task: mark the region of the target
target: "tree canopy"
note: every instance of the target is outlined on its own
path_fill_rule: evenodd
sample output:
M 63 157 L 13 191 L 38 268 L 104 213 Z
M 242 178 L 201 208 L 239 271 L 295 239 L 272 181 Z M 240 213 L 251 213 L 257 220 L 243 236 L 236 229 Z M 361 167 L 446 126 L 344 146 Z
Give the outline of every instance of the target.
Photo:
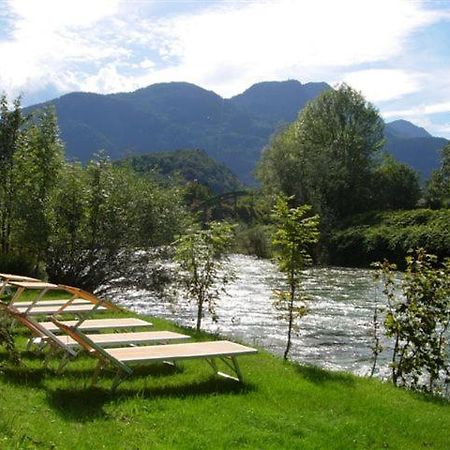
M 365 210 L 370 200 L 370 178 L 374 164 L 374 156 L 383 145 L 383 122 L 374 106 L 367 102 L 362 95 L 344 83 L 336 89 L 324 92 L 316 99 L 310 102 L 299 115 L 296 121 L 274 138 L 270 146 L 265 150 L 257 173 L 265 188 L 283 193 L 289 196 L 295 196 L 296 203 L 310 203 L 326 223 L 331 223 L 348 215 Z

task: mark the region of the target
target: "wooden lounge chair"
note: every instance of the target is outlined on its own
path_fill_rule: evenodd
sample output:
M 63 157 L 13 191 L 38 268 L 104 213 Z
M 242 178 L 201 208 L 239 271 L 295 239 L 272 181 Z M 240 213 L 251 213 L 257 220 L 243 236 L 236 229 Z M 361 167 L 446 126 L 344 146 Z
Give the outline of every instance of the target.
M 119 309 L 107 302 L 102 302 L 93 295 L 86 292 L 80 289 L 68 286 L 55 284 L 39 281 L 12 281 L 8 283 L 17 289 L 15 294 L 11 300 L 10 305 L 14 305 L 19 311 L 29 315 L 50 315 L 66 313 L 77 314 L 81 314 L 92 313 L 96 311 L 104 311 L 107 309 Z M 59 300 L 41 300 L 49 290 L 61 290 L 71 294 L 71 298 Z M 25 290 L 35 290 L 39 292 L 34 300 L 30 302 L 23 302 L 19 300 Z
M 125 376 L 130 376 L 133 372 L 132 366 L 170 361 L 174 362 L 179 360 L 192 359 L 205 359 L 217 375 L 227 377 L 239 382 L 243 381 L 242 375 L 237 362 L 237 356 L 257 353 L 256 349 L 248 347 L 228 341 L 214 341 L 163 345 L 119 348 L 103 348 L 78 329 L 65 325 L 52 317 L 54 323 L 76 341 L 92 356 L 99 360 L 93 376 L 94 385 L 101 370 L 109 365 L 115 368 L 116 376 L 112 385 L 113 390 L 118 386 Z M 221 359 L 236 376 L 231 376 L 218 370 L 216 359 Z
M 65 366 L 69 359 L 73 358 L 78 354 L 77 350 L 81 347 L 78 342 L 68 335 L 63 335 L 59 336 L 44 328 L 40 322 L 38 322 L 13 308 L 8 307 L 4 304 L 0 302 L 0 310 L 4 311 L 12 318 L 27 328 L 32 333 L 32 337 L 29 341 L 26 349 L 30 349 L 33 344 L 42 349 L 45 345 L 49 345 L 53 350 L 64 354 L 64 358 L 60 365 L 60 369 Z M 190 336 L 170 331 L 145 331 L 143 332 L 117 333 L 91 334 L 87 336 L 90 340 L 101 347 L 114 346 L 123 346 L 162 343 L 170 342 L 176 340 L 181 340 L 190 339 Z

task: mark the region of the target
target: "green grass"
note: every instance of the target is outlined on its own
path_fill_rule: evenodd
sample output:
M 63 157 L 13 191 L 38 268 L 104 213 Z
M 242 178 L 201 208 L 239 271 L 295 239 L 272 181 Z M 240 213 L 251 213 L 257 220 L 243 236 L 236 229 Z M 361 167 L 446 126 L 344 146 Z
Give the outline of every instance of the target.
M 9 366 L 6 361 L 6 354 L 0 348 L 0 363 L 3 367 L 0 377 L 0 449 L 232 449 L 387 449 L 449 449 L 450 405 L 444 401 L 402 390 L 375 380 L 359 378 L 346 373 L 336 373 L 284 362 L 262 351 L 257 355 L 239 358 L 246 383 L 240 385 L 232 381 L 212 376 L 212 371 L 204 361 L 186 361 L 176 369 L 161 364 L 143 368 L 121 384 L 114 394 L 109 390 L 114 374 L 105 372 L 96 388 L 89 387 L 95 361 L 83 356 L 71 363 L 61 375 L 55 374 L 56 358 L 44 369 L 41 357 L 32 353 L 24 354 L 21 366 Z M 181 329 L 168 322 L 151 318 L 155 329 L 169 329 L 194 334 L 192 330 Z M 19 328 L 18 342 L 23 346 L 24 336 Z M 205 334 L 197 334 L 194 339 L 213 338 Z

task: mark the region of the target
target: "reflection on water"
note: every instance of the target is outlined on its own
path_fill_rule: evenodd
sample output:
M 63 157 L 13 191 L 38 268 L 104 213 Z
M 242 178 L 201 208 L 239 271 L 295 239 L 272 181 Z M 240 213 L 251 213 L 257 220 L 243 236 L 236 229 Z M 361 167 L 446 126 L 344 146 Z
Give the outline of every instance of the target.
M 330 267 L 332 268 L 314 268 L 308 271 L 304 285 L 311 299 L 309 303 L 310 314 L 301 319 L 299 335 L 294 338 L 290 355 L 292 359 L 334 370 L 346 370 L 361 374 L 367 374 L 370 367 L 371 322 L 375 305 L 384 301 L 380 288 L 373 280 L 373 271 L 368 270 Z M 230 261 L 237 274 L 236 280 L 227 286 L 227 294 L 222 296 L 217 307 L 219 322 L 213 323 L 208 317 L 204 317 L 203 329 L 221 334 L 247 343 L 261 346 L 274 353 L 282 355 L 286 341 L 286 325 L 278 320 L 272 305 L 272 287 L 280 282 L 280 275 L 275 266 L 269 261 L 242 255 L 233 255 Z M 183 325 L 194 326 L 194 307 L 184 302 L 180 302 L 174 311 L 172 303 L 154 299 L 149 293 L 141 291 L 125 292 L 116 296 L 121 304 L 137 312 L 167 318 Z

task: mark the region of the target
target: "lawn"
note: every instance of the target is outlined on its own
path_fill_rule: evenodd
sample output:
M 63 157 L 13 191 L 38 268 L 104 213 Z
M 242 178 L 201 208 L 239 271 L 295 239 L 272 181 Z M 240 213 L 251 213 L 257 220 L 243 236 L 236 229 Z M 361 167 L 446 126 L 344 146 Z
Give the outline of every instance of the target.
M 186 361 L 176 368 L 160 364 L 144 368 L 122 383 L 114 394 L 109 390 L 114 374 L 105 371 L 96 388 L 89 385 L 95 361 L 83 355 L 67 366 L 62 374 L 56 374 L 58 359 L 51 360 L 48 368 L 44 367 L 41 355 L 22 352 L 22 365 L 14 366 L 6 362 L 6 353 L 0 347 L 0 362 L 3 366 L 0 375 L 0 449 L 237 449 L 241 448 L 258 449 L 417 449 L 421 448 L 446 449 L 450 448 L 450 404 L 444 401 L 402 390 L 376 380 L 359 378 L 346 373 L 329 372 L 316 368 L 287 363 L 261 350 L 259 354 L 240 357 L 240 365 L 246 381 L 241 385 L 230 380 L 214 377 L 210 368 L 204 361 Z M 155 329 L 169 329 L 193 335 L 194 340 L 215 338 L 205 334 L 195 334 L 193 330 L 177 327 L 171 323 L 151 318 Z M 22 348 L 25 341 L 24 330 L 17 329 L 18 341 Z

